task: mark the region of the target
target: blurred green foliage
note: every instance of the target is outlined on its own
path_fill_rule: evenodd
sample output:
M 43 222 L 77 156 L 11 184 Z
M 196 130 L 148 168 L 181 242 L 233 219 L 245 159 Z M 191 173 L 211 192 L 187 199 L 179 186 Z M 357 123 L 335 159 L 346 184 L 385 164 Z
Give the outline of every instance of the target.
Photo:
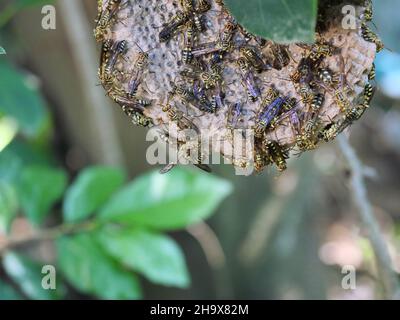
M 0 112 L 14 118 L 18 124 L 22 133 L 30 137 L 37 136 L 46 125 L 47 115 L 45 111 L 45 104 L 42 98 L 38 93 L 37 90 L 29 77 L 19 72 L 8 64 L 0 60 Z
M 57 255 L 56 265 L 68 283 L 83 293 L 107 299 L 135 299 L 143 297 L 138 275 L 142 275 L 150 281 L 162 285 L 184 288 L 190 284 L 190 278 L 183 253 L 176 242 L 161 231 L 180 229 L 209 217 L 224 198 L 230 194 L 232 186 L 224 180 L 198 172 L 177 169 L 165 176 L 155 172 L 149 173 L 124 185 L 127 178 L 125 171 L 118 168 L 98 166 L 89 167 L 81 171 L 68 187 L 68 174 L 50 155 L 52 151 L 49 134 L 43 134 L 45 127 L 51 127 L 50 117 L 39 89 L 29 84 L 29 77 L 6 62 L 0 61 L 0 119 L 12 119 L 18 123 L 17 132 L 0 153 L 0 232 L 8 233 L 15 218 L 19 215 L 26 217 L 37 230 L 35 234 L 44 234 L 56 243 Z M 22 297 L 33 299 L 60 299 L 68 293 L 59 274 L 57 290 L 46 290 L 41 287 L 43 261 L 36 261 L 25 255 L 8 250 L 2 254 L 2 265 L 8 279 L 19 288 L 17 293 L 14 287 L 2 281 L 0 285 L 0 299 L 14 299 Z M 43 226 L 50 220 L 59 222 L 50 229 Z M 9 129 L 3 128 L 3 133 Z
M 58 282 L 56 286 L 56 290 L 44 290 L 41 285 L 42 281 L 42 267 L 43 263 L 39 263 L 21 255 L 11 252 L 7 252 L 3 258 L 3 265 L 5 270 L 11 279 L 20 286 L 20 290 L 28 297 L 32 299 L 44 300 L 57 299 L 62 297 L 64 293 L 64 286 Z

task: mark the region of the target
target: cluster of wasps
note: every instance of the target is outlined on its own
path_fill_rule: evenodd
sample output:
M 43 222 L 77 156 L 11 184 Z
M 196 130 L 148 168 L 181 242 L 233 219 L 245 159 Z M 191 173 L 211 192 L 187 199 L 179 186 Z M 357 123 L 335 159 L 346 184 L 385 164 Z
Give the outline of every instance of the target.
M 112 100 L 120 105 L 125 113 L 131 119 L 133 123 L 146 127 L 151 127 L 153 123 L 152 119 L 146 117 L 143 113 L 146 107 L 150 106 L 152 102 L 138 96 L 137 93 L 148 64 L 149 54 L 145 52 L 136 44 L 138 51 L 136 58 L 131 65 L 131 70 L 119 70 L 118 66 L 121 61 L 125 59 L 127 51 L 131 49 L 129 40 L 113 41 L 111 35 L 113 26 L 117 21 L 119 11 L 129 4 L 129 1 L 123 0 L 98 0 L 98 16 L 96 20 L 96 26 L 94 30 L 95 40 L 101 43 L 100 65 L 98 75 L 103 86 L 107 94 Z M 127 88 L 123 87 L 123 83 L 128 83 Z
M 283 96 L 273 87 L 269 88 L 263 101 L 256 120 L 255 130 L 256 145 L 254 163 L 255 170 L 259 172 L 263 170 L 266 165 L 275 164 L 280 172 L 287 168 L 286 161 L 289 157 L 289 152 L 294 149 L 299 153 L 316 148 L 321 141 L 329 142 L 335 138 L 348 127 L 361 117 L 368 108 L 375 92 L 375 88 L 372 83 L 375 79 L 375 67 L 374 64 L 368 76 L 368 81 L 365 86 L 363 94 L 355 103 L 350 103 L 348 96 L 355 90 L 347 83 L 344 60 L 341 54 L 341 50 L 325 40 L 317 32 L 317 42 L 313 45 L 296 44 L 305 50 L 305 53 L 297 65 L 295 72 L 291 75 L 289 80 L 293 83 L 304 107 L 299 108 L 299 102 L 294 98 Z M 296 137 L 295 145 L 287 146 L 280 145 L 277 141 L 272 141 L 265 136 L 270 129 L 274 129 L 286 118 Z M 361 25 L 361 34 L 364 40 L 375 44 L 378 53 L 384 48 L 382 41 L 378 37 L 367 25 L 373 18 L 372 2 L 368 0 L 365 3 L 365 9 Z M 326 115 L 322 113 L 322 108 L 325 102 L 326 94 L 330 94 L 341 112 L 339 117 L 326 123 Z M 336 73 L 325 66 L 324 60 L 332 56 L 338 56 L 340 72 Z
M 304 50 L 304 55 L 297 63 L 297 67 L 287 80 L 292 82 L 301 100 L 284 95 L 275 88 L 273 84 L 263 91 L 258 84 L 263 73 L 273 70 L 280 70 L 288 66 L 293 59 L 288 46 L 274 43 L 251 34 L 238 24 L 225 7 L 222 0 L 176 0 L 180 8 L 161 28 L 159 35 L 159 43 L 167 43 L 179 35 L 183 35 L 180 55 L 183 68 L 179 73 L 180 81 L 173 80 L 166 102 L 160 106 L 171 122 L 176 122 L 178 129 L 193 129 L 200 133 L 188 111 L 188 107 L 192 107 L 204 114 L 217 114 L 222 111 L 226 114 L 227 128 L 236 129 L 246 113 L 242 101 L 228 104 L 224 90 L 224 61 L 234 61 L 244 89 L 247 93 L 247 102 L 257 106 L 253 119 L 253 128 L 255 138 L 253 166 L 257 172 L 261 172 L 266 166 L 274 164 L 279 171 L 285 171 L 290 151 L 294 149 L 300 152 L 316 148 L 320 141 L 331 141 L 346 128 L 361 117 L 369 105 L 375 90 L 372 82 L 375 77 L 375 68 L 371 70 L 363 95 L 356 103 L 350 103 L 347 95 L 354 91 L 347 82 L 341 50 L 317 35 L 317 41 L 314 45 L 296 44 Z M 102 50 L 99 73 L 101 81 L 108 95 L 123 108 L 136 124 L 149 127 L 153 122 L 142 113 L 152 103 L 137 96 L 137 92 L 147 65 L 149 57 L 147 53 L 140 49 L 130 71 L 119 71 L 116 67 L 119 60 L 123 59 L 129 43 L 125 40 L 114 42 L 106 36 L 115 20 L 117 13 L 124 4 L 124 0 L 99 0 L 99 15 L 96 21 L 95 38 L 102 43 Z M 202 43 L 200 35 L 207 31 L 206 14 L 213 9 L 212 1 L 220 8 L 219 13 L 225 23 L 214 41 Z M 367 25 L 373 17 L 371 0 L 366 0 L 364 13 L 361 25 L 361 34 L 366 41 L 375 43 L 378 52 L 384 48 L 382 42 Z M 270 133 L 283 123 L 289 123 L 296 136 L 296 145 L 282 145 L 277 141 L 268 138 Z M 331 95 L 341 110 L 341 115 L 328 123 L 323 120 L 322 108 L 327 93 Z M 342 71 L 335 73 L 325 65 L 325 59 L 332 56 L 338 56 Z M 201 164 L 201 155 L 196 166 L 209 172 L 209 167 Z M 186 109 L 186 113 L 175 104 L 173 100 L 179 100 Z M 129 83 L 127 89 L 122 88 L 121 82 Z M 246 167 L 250 164 L 243 162 L 235 165 Z M 163 172 L 169 171 L 172 165 L 168 165 Z

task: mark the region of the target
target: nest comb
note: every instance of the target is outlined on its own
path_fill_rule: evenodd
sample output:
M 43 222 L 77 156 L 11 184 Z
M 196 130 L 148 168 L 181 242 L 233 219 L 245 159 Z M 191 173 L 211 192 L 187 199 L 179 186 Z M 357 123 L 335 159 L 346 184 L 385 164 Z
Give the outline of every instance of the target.
M 341 7 L 329 7 L 317 27 L 317 45 L 302 44 L 278 45 L 270 41 L 253 36 L 235 22 L 221 1 L 208 0 L 202 2 L 210 5 L 209 10 L 189 17 L 185 23 L 173 29 L 169 41 L 160 41 L 160 34 L 176 16 L 186 11 L 181 1 L 157 0 L 99 0 L 99 12 L 97 30 L 106 11 L 113 14 L 104 28 L 97 32 L 97 38 L 103 45 L 99 75 L 106 92 L 118 103 L 135 124 L 157 128 L 166 141 L 175 140 L 180 160 L 199 165 L 212 154 L 219 154 L 239 169 L 261 171 L 266 166 L 275 164 L 280 171 L 286 168 L 286 160 L 293 150 L 297 153 L 315 149 L 320 142 L 334 139 L 336 135 L 351 123 L 352 108 L 363 104 L 373 68 L 378 42 L 369 36 L 374 34 L 364 24 L 364 7 L 357 6 L 356 30 L 345 30 L 341 24 Z M 291 111 L 281 112 L 273 118 L 273 123 L 267 122 L 261 136 L 247 135 L 242 132 L 253 133 L 267 108 L 265 97 L 272 87 L 282 99 L 293 99 L 296 103 Z M 238 61 L 244 58 L 243 51 L 249 47 L 264 64 L 262 70 L 257 70 L 256 65 L 245 59 L 252 86 L 260 95 L 255 97 L 248 93 L 248 74 L 239 68 Z M 227 51 L 213 50 L 213 45 L 221 48 L 223 34 L 230 23 L 235 26 Z M 293 75 L 305 61 L 310 64 L 309 77 L 299 83 L 293 80 Z M 187 63 L 184 50 L 190 41 L 193 49 L 205 48 L 205 54 L 200 54 Z M 313 65 L 309 59 L 319 44 L 330 48 L 329 54 L 321 55 Z M 217 83 L 207 86 L 202 74 L 209 75 L 214 70 L 211 65 L 217 65 L 219 78 Z M 187 129 L 193 129 L 203 142 L 208 140 L 207 148 L 198 148 L 200 140 L 189 138 L 181 132 Z M 202 31 L 197 33 L 194 22 L 195 15 L 202 24 Z M 116 54 L 116 44 L 124 42 L 123 52 Z M 222 97 L 222 104 L 210 111 L 210 106 L 216 106 L 215 100 Z M 139 74 L 137 67 L 141 57 L 146 57 Z M 320 101 L 317 110 L 312 107 L 318 94 Z M 192 28 L 195 36 L 188 38 L 188 28 Z M 301 91 L 302 86 L 309 90 L 309 96 Z M 199 0 L 191 2 L 195 11 Z M 285 61 L 279 65 L 283 52 Z M 168 112 L 165 106 L 169 106 L 174 113 Z M 110 46 L 108 53 L 103 47 Z M 201 152 L 188 152 L 193 149 Z M 239 117 L 234 111 L 240 111 Z

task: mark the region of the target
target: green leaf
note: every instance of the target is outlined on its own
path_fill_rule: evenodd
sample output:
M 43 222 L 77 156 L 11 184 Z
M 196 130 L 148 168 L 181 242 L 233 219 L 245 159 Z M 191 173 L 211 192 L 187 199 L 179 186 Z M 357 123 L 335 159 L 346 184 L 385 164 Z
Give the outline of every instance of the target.
M 41 130 L 45 127 L 48 120 L 48 115 L 45 108 L 45 104 L 39 92 L 29 80 L 26 76 L 19 72 L 11 66 L 3 61 L 4 62 L 0 62 L 0 112 L 14 118 L 18 123 L 23 133 L 30 137 L 34 137 L 40 134 Z
M 135 180 L 115 194 L 106 204 L 99 213 L 99 218 L 105 221 L 109 221 L 164 230 L 181 228 L 199 221 L 206 218 L 212 214 L 222 200 L 231 192 L 232 188 L 230 183 L 222 179 L 195 171 L 190 171 L 177 169 L 165 175 L 154 172 L 143 176 Z
M 6 50 L 2 47 L 0 45 L 0 55 L 5 55 L 6 54 Z
M 16 217 L 18 206 L 17 194 L 15 189 L 12 185 L 5 181 L 0 181 L 0 232 L 8 233 L 12 220 Z
M 22 298 L 16 291 L 13 287 L 4 282 L 5 281 L 0 280 L 0 301 L 3 300 L 22 300 Z
M 119 264 L 106 254 L 95 240 L 93 236 L 88 234 L 82 234 L 72 237 L 64 237 L 57 240 L 58 262 L 60 268 L 69 282 L 79 290 L 85 293 L 91 294 L 106 299 L 137 299 L 141 297 L 141 290 L 136 276 L 122 268 Z
M 109 228 L 102 230 L 99 234 L 99 238 L 100 242 L 107 252 L 123 264 L 142 274 L 149 280 L 157 284 L 180 287 L 183 288 L 188 286 L 190 281 L 183 254 L 178 245 L 168 236 L 136 228 L 132 229 Z
M 20 178 L 21 173 L 24 166 L 29 166 L 36 165 L 47 166 L 52 164 L 52 159 L 50 159 L 49 155 L 37 150 L 30 144 L 24 143 L 15 139 L 13 142 L 0 152 L 0 180 L 8 182 L 15 185 Z
M 249 32 L 280 43 L 307 42 L 314 42 L 318 0 L 312 0 L 225 0 L 227 7 L 240 24 L 246 28 Z
M 9 145 L 6 149 L 0 152 L 0 179 L 3 181 L 11 182 L 15 182 L 17 178 L 18 179 L 22 165 L 22 161 L 15 152 L 12 151 L 11 148 L 12 145 Z
M 21 175 L 18 189 L 22 208 L 31 222 L 37 225 L 43 222 L 44 219 L 55 202 L 61 198 L 65 189 L 67 181 L 66 173 L 62 170 L 49 167 L 39 166 L 33 166 L 24 168 Z
M 10 252 L 3 257 L 3 265 L 6 272 L 13 280 L 17 284 L 19 285 L 23 293 L 32 299 L 44 300 L 57 299 L 61 298 L 64 293 L 64 287 L 59 283 L 56 284 L 56 289 L 53 290 L 49 289 L 44 289 L 42 286 L 42 279 L 46 275 L 42 273 L 42 265 L 26 257 Z M 56 278 L 57 280 L 57 273 Z
M 125 179 L 125 174 L 121 169 L 106 167 L 92 167 L 82 171 L 74 182 L 67 191 L 63 207 L 63 213 L 66 221 L 78 221 L 86 218 L 107 201 L 112 194 L 121 186 Z

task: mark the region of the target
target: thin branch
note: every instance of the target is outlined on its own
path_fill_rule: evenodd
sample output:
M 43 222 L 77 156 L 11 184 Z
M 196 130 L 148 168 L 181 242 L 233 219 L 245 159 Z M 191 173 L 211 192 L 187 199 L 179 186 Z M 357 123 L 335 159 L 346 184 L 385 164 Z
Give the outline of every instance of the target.
M 101 90 L 94 85 L 99 81 L 96 77 L 97 73 L 96 67 L 94 62 L 98 54 L 95 49 L 93 37 L 87 18 L 84 13 L 84 3 L 80 0 L 70 0 L 66 1 L 60 1 L 59 5 L 62 11 L 62 17 L 65 24 L 66 32 L 70 45 L 72 56 L 77 66 L 78 75 L 83 86 L 83 91 L 90 115 L 89 120 L 92 127 L 95 131 L 95 135 L 98 139 L 102 160 L 104 163 L 114 165 L 123 165 L 123 154 L 120 145 L 112 111 Z
M 399 284 L 397 276 L 392 267 L 392 263 L 389 252 L 378 223 L 375 217 L 372 206 L 368 198 L 364 177 L 365 168 L 354 150 L 349 143 L 348 138 L 344 135 L 340 135 L 338 138 L 340 148 L 351 170 L 351 190 L 354 202 L 357 207 L 363 224 L 367 230 L 368 236 L 374 251 L 380 276 L 387 298 L 395 298 L 399 291 Z
M 243 264 L 253 264 L 261 255 L 264 251 L 272 235 L 274 229 L 280 220 L 283 209 L 284 199 L 279 197 L 272 199 L 268 199 L 252 223 L 248 233 L 240 247 L 239 253 L 239 257 Z
M 233 292 L 229 275 L 226 269 L 226 258 L 220 242 L 213 230 L 205 223 L 201 222 L 186 229 L 190 235 L 192 235 L 197 241 L 201 247 L 206 257 L 207 261 L 213 272 L 214 281 L 216 290 L 217 299 L 232 299 L 233 295 Z
M 81 232 L 86 232 L 92 230 L 98 226 L 94 221 L 87 221 L 80 224 L 64 224 L 53 228 L 38 230 L 32 234 L 21 236 L 12 236 L 9 238 L 7 238 L 5 242 L 0 244 L 0 257 L 9 250 L 13 250 L 21 247 L 27 245 L 38 242 L 49 240 L 54 240 L 62 236 L 67 235 L 73 234 Z
M 217 237 L 212 229 L 206 224 L 206 223 L 202 222 L 187 228 L 188 233 L 190 234 L 198 241 L 204 252 L 207 260 L 210 266 L 214 269 L 220 269 L 224 267 L 226 261 L 224 253 L 221 245 Z

